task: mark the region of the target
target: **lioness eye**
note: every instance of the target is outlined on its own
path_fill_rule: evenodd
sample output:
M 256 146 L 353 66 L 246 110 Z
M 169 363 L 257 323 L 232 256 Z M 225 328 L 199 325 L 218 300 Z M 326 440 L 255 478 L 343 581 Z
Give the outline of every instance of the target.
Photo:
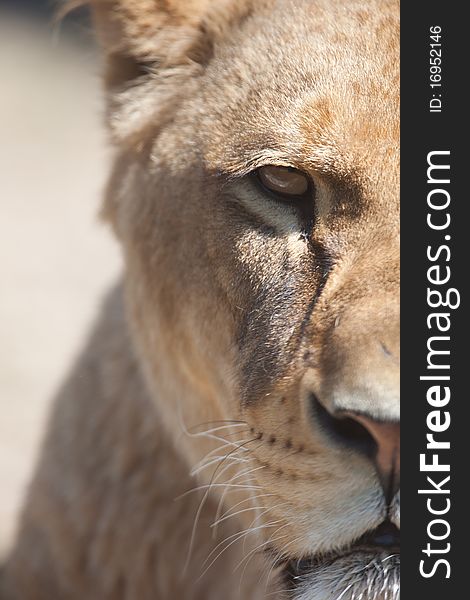
M 264 188 L 277 195 L 293 198 L 303 196 L 309 191 L 310 185 L 310 181 L 307 175 L 296 169 L 291 167 L 268 165 L 259 168 L 256 172 L 259 180 Z

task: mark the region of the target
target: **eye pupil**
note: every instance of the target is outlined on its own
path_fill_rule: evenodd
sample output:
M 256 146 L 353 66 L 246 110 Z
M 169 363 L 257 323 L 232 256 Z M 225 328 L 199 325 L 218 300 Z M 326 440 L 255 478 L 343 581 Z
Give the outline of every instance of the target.
M 257 172 L 260 181 L 264 188 L 275 194 L 289 197 L 299 197 L 305 195 L 308 191 L 310 186 L 308 177 L 300 171 L 291 167 L 268 165 L 259 168 Z

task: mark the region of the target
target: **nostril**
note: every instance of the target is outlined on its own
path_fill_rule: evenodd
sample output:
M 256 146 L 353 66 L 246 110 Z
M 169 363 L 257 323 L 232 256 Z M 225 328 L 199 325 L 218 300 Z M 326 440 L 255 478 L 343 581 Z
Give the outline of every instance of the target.
M 342 416 L 335 417 L 320 403 L 316 396 L 311 394 L 311 404 L 317 421 L 327 434 L 334 437 L 336 441 L 348 446 L 352 446 L 361 451 L 371 458 L 375 456 L 377 452 L 377 442 L 365 426 L 355 419 L 347 416 L 341 417 Z

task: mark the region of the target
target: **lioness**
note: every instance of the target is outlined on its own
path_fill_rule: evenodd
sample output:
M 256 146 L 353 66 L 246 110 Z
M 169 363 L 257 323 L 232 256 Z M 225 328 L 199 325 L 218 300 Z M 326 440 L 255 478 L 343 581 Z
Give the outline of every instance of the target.
M 399 596 L 399 95 L 398 2 L 386 0 L 90 0 L 94 20 L 106 57 L 107 119 L 117 151 L 103 209 L 123 247 L 126 267 L 123 282 L 110 293 L 88 346 L 57 398 L 37 470 L 29 491 L 16 545 L 2 573 L 2 600 L 134 600 L 195 599 L 396 600 Z

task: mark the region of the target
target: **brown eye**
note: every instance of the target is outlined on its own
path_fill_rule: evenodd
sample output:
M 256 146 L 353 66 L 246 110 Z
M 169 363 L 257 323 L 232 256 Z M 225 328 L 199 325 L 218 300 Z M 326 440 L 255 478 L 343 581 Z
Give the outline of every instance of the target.
M 305 174 L 298 170 L 291 167 L 269 165 L 261 167 L 257 170 L 257 175 L 263 187 L 274 194 L 286 197 L 298 197 L 303 196 L 309 191 L 310 185 L 310 180 Z

